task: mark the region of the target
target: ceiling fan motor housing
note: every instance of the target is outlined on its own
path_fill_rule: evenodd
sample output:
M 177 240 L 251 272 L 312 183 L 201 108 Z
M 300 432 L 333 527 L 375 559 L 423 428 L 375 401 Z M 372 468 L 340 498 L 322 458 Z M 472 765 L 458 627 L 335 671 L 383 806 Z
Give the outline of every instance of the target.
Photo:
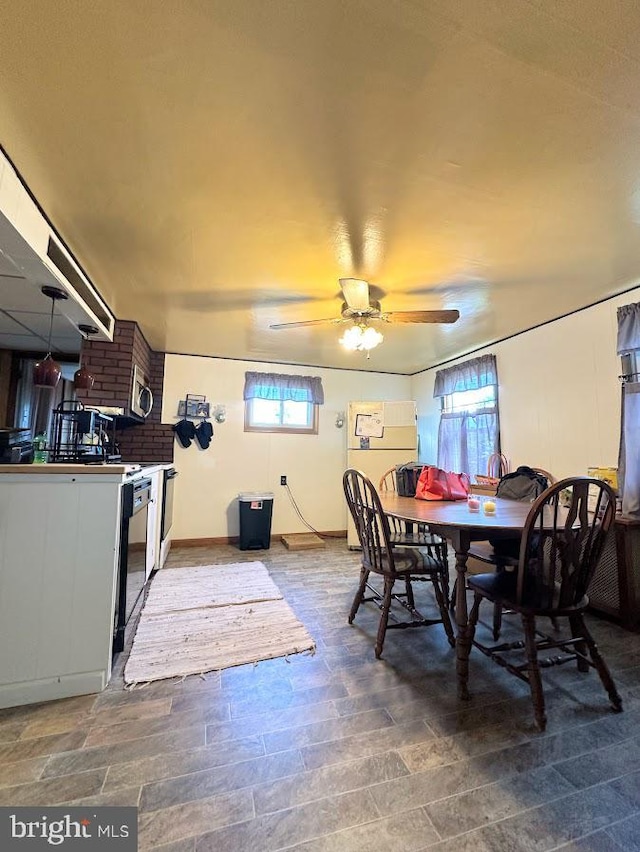
M 368 310 L 357 310 L 349 307 L 346 302 L 342 303 L 341 313 L 344 318 L 371 317 L 375 318 L 379 316 L 381 312 L 380 301 L 371 300 L 370 305 Z

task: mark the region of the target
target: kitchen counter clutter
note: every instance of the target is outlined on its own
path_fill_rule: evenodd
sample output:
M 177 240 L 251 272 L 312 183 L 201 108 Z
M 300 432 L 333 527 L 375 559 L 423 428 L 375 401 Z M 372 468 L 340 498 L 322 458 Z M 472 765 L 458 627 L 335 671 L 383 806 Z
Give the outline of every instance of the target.
M 111 675 L 114 627 L 124 540 L 137 549 L 146 568 L 141 585 L 160 562 L 159 538 L 162 477 L 167 465 L 0 464 L 0 708 L 95 692 L 104 689 Z M 144 529 L 132 528 L 130 535 L 123 535 L 124 495 L 129 482 L 151 480 L 149 510 Z

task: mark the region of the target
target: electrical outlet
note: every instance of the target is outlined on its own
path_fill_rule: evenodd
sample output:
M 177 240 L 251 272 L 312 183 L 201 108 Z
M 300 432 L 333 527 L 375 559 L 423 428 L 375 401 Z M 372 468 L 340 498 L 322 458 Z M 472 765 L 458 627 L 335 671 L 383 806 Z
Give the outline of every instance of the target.
M 287 476 L 285 475 L 281 475 L 280 480 L 281 487 L 282 486 L 286 486 L 287 484 Z

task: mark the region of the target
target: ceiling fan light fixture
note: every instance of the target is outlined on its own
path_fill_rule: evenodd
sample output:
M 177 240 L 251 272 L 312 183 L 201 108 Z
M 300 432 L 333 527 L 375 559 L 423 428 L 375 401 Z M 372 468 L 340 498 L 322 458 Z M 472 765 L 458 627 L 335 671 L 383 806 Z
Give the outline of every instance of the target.
M 384 339 L 382 334 L 376 329 L 364 323 L 357 323 L 346 329 L 339 341 L 342 346 L 349 351 L 368 351 L 379 345 Z

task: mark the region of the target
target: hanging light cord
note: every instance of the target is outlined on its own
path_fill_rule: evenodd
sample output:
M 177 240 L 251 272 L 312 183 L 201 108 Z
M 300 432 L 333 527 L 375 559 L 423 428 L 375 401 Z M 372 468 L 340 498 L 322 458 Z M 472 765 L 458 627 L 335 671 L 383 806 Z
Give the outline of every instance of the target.
M 53 325 L 54 314 L 55 306 L 55 298 L 51 298 L 51 307 L 50 324 L 48 340 L 48 352 L 46 357 L 51 356 L 51 345 Z

